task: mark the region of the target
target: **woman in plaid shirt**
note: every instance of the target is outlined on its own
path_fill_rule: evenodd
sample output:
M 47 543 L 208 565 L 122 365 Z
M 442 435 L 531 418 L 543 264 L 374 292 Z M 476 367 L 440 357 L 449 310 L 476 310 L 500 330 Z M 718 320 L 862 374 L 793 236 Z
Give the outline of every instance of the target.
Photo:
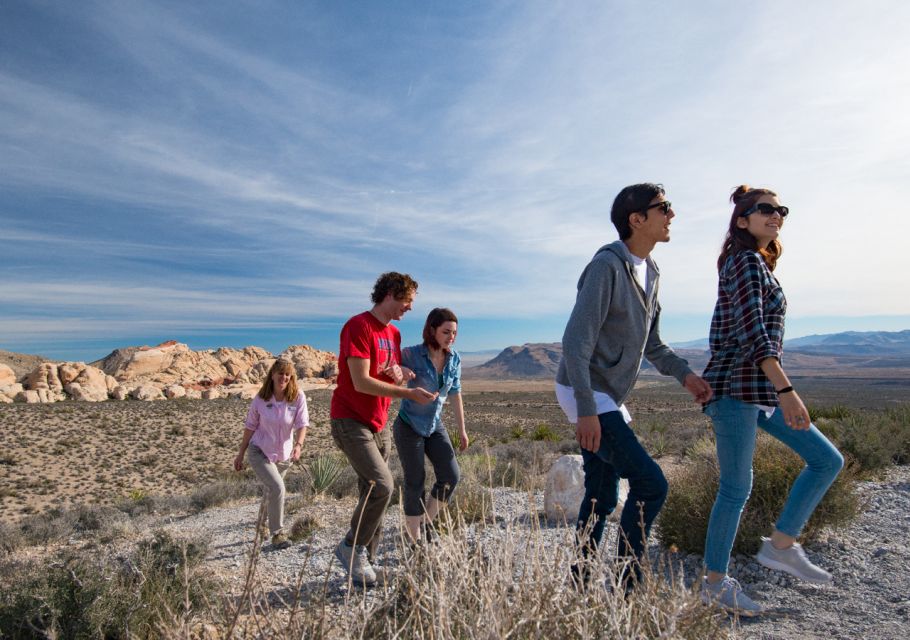
M 752 487 L 752 461 L 758 427 L 778 439 L 803 458 L 806 465 L 795 481 L 770 538 L 764 538 L 757 559 L 761 564 L 810 582 L 825 583 L 832 579 L 828 572 L 810 562 L 795 539 L 843 466 L 843 457 L 810 421 L 805 405 L 791 385 L 781 365 L 786 298 L 773 272 L 782 249 L 778 237 L 788 210 L 770 189 L 753 189 L 743 184 L 730 196 L 734 208 L 718 264 L 719 278 L 718 295 L 710 330 L 711 358 L 702 376 L 713 388 L 714 399 L 704 407 L 715 429 L 721 483 L 709 521 L 705 552 L 707 574 L 702 585 L 702 599 L 743 615 L 756 615 L 762 610 L 726 572 L 740 516 Z

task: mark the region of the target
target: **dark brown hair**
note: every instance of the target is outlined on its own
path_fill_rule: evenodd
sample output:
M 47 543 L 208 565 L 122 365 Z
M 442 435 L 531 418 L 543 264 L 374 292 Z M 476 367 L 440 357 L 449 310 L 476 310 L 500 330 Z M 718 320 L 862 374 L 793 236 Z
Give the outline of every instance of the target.
M 441 347 L 435 337 L 435 330 L 448 320 L 457 324 L 458 320 L 454 312 L 447 308 L 434 308 L 429 313 L 423 329 L 423 344 L 434 349 L 438 349 Z
M 378 304 L 382 302 L 388 294 L 392 294 L 396 300 L 400 300 L 409 295 L 414 296 L 418 287 L 418 283 L 407 274 L 403 274 L 396 272 L 387 272 L 380 275 L 375 284 L 372 292 L 371 299 L 374 304 Z
M 747 229 L 743 229 L 738 226 L 738 221 L 743 213 L 748 210 L 763 196 L 778 197 L 774 191 L 764 188 L 752 188 L 747 185 L 740 185 L 734 189 L 730 199 L 734 206 L 729 225 L 717 263 L 718 272 L 721 270 L 728 257 L 742 251 L 756 251 L 760 254 L 771 271 L 775 269 L 777 261 L 782 253 L 782 246 L 779 240 L 775 239 L 764 249 L 759 248 L 755 238 Z
M 271 399 L 274 394 L 274 385 L 272 377 L 275 372 L 291 372 L 291 377 L 285 390 L 285 402 L 296 402 L 299 392 L 296 370 L 293 362 L 283 359 L 277 359 L 271 366 L 265 379 L 258 393 L 259 397 L 267 401 Z
M 632 236 L 632 230 L 629 223 L 629 216 L 634 213 L 641 213 L 646 219 L 648 215 L 647 207 L 654 198 L 666 194 L 663 185 L 655 183 L 642 183 L 624 187 L 615 198 L 611 211 L 611 220 L 618 232 L 621 240 L 625 240 Z

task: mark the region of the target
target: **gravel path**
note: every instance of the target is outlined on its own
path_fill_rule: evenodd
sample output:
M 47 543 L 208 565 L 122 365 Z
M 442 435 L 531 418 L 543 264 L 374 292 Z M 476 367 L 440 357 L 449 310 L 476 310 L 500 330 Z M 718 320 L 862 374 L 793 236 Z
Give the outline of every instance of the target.
M 834 573 L 834 584 L 823 586 L 810 585 L 766 569 L 746 557 L 735 557 L 730 573 L 740 580 L 749 594 L 770 611 L 757 619 L 730 622 L 733 638 L 785 639 L 824 638 L 876 640 L 904 638 L 910 635 L 910 466 L 892 468 L 883 481 L 861 483 L 858 490 L 867 507 L 857 521 L 844 530 L 831 531 L 828 537 L 806 549 L 811 559 Z M 259 575 L 264 587 L 282 591 L 302 577 L 301 586 L 304 594 L 327 588 L 331 597 L 341 603 L 347 592 L 347 581 L 332 551 L 345 530 L 354 501 L 324 499 L 306 507 L 306 513 L 317 516 L 322 527 L 307 542 L 283 551 L 264 550 L 259 563 Z M 226 508 L 213 509 L 191 517 L 166 520 L 156 523 L 183 535 L 208 536 L 213 541 L 208 562 L 219 573 L 239 586 L 253 535 L 258 502 Z M 497 488 L 494 492 L 495 525 L 476 530 L 472 535 L 491 536 L 500 531 L 530 526 L 528 494 Z M 384 541 L 380 551 L 380 563 L 391 569 L 399 563 L 395 544 L 398 534 L 397 509 L 392 508 L 384 523 Z M 566 528 L 544 526 L 540 532 L 554 545 L 566 544 L 572 535 Z M 695 580 L 701 565 L 701 556 L 689 555 L 675 559 L 682 563 L 689 583 Z M 530 496 L 542 511 L 542 494 Z M 289 515 L 289 522 L 300 514 Z M 652 554 L 661 551 L 654 545 Z

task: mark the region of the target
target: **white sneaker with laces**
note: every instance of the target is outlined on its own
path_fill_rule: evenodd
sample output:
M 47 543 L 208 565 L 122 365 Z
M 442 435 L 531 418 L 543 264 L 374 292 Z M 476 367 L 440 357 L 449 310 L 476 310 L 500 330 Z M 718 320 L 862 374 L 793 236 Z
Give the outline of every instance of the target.
M 763 608 L 746 595 L 738 581 L 730 576 L 725 576 L 722 580 L 713 584 L 708 583 L 706 578 L 702 578 L 701 591 L 701 597 L 703 604 L 716 606 L 730 613 L 744 617 L 754 617 L 764 612 Z
M 791 547 L 781 550 L 774 547 L 771 543 L 770 538 L 762 537 L 763 544 L 756 557 L 757 561 L 765 567 L 785 572 L 795 577 L 808 582 L 819 584 L 824 584 L 832 582 L 832 575 L 825 570 L 813 564 L 807 557 L 803 549 L 799 543 L 794 543 Z

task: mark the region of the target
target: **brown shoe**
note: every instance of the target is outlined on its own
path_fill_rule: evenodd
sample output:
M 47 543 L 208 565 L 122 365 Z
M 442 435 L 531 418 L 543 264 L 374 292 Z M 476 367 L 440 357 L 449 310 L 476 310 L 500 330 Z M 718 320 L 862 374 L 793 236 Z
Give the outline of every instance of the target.
M 272 536 L 271 542 L 272 548 L 278 550 L 286 549 L 292 546 L 292 543 L 287 537 L 284 533 L 280 532 Z

